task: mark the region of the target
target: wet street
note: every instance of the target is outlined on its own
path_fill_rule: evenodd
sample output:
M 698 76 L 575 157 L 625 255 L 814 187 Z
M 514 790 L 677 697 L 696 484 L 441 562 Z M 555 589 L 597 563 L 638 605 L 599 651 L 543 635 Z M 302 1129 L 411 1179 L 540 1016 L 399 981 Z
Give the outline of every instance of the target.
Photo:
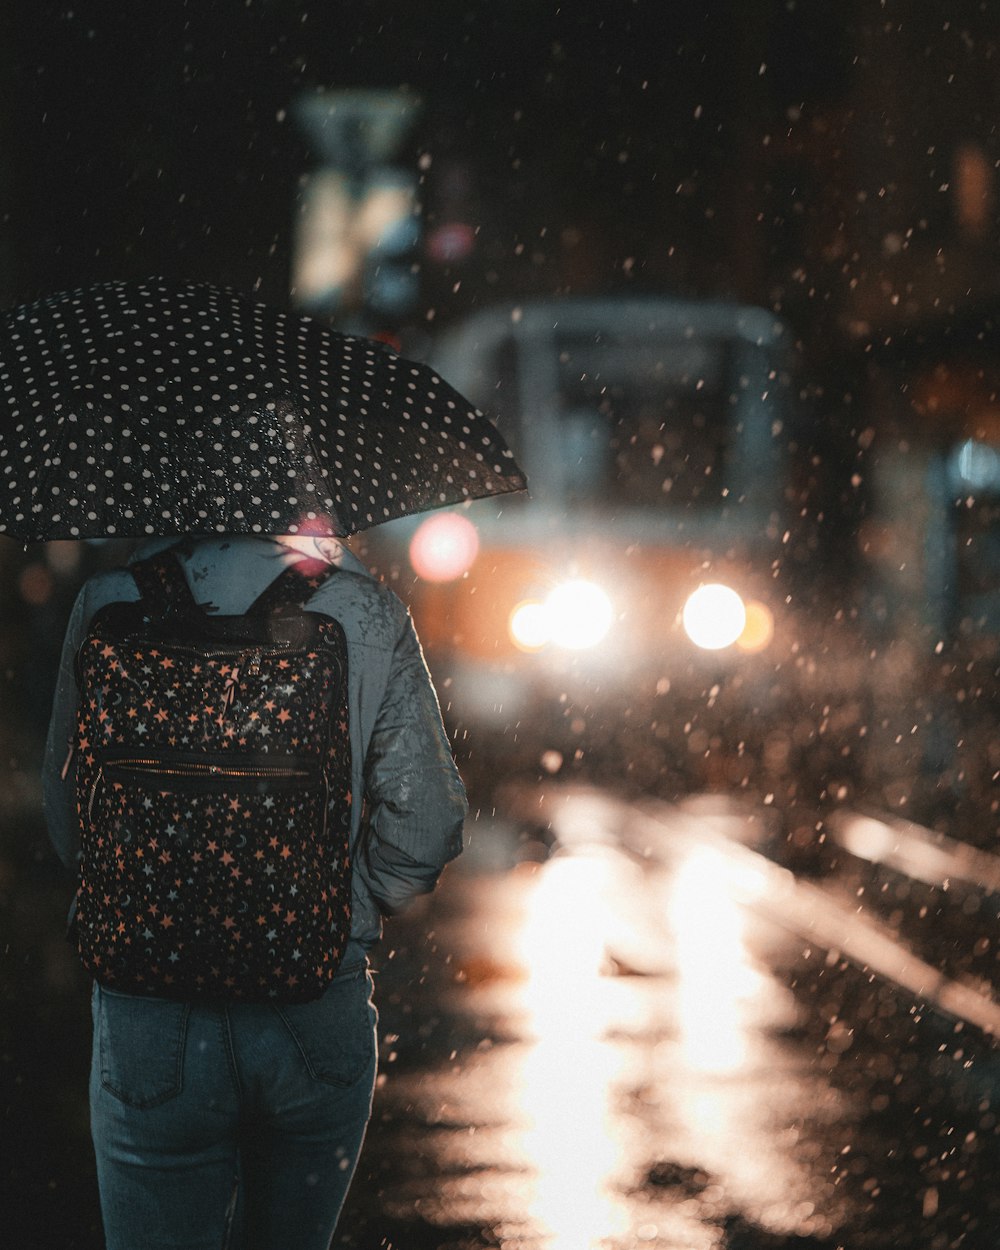
M 625 803 L 597 790 L 550 787 L 509 794 L 506 810 L 471 824 L 469 852 L 447 873 L 439 893 L 390 925 L 378 961 L 381 1068 L 369 1141 L 336 1243 L 342 1250 L 579 1250 L 929 1247 L 993 1248 L 1000 1240 L 998 1118 L 1000 1058 L 991 1041 L 1000 1024 L 986 973 L 995 964 L 998 863 L 912 826 L 849 813 L 831 823 L 827 859 L 789 871 L 776 852 L 780 822 L 773 811 L 704 796 L 679 805 Z M 6 1104 L 4 1182 L 5 1248 L 95 1250 L 101 1245 L 83 1099 L 87 1043 L 84 994 L 58 938 L 40 932 L 26 959 L 50 979 L 45 999 L 27 999 L 5 1046 Z M 21 891 L 19 907 L 41 926 L 63 900 L 52 882 L 31 904 Z
M 898 917 L 859 904 L 850 857 L 827 881 L 803 882 L 746 845 L 767 840 L 767 816 L 706 801 L 639 811 L 585 791 L 520 796 L 559 841 L 555 855 L 515 838 L 513 825 L 478 823 L 469 853 L 429 908 L 393 926 L 381 965 L 383 1060 L 375 1121 L 339 1245 L 392 1250 L 498 1247 L 557 1250 L 646 1247 L 993 1247 L 1000 1236 L 1000 1200 L 995 1187 L 1000 1066 L 984 1031 L 997 1021 L 982 983 L 943 974 L 898 940 Z M 932 997 L 951 1010 L 927 1010 Z

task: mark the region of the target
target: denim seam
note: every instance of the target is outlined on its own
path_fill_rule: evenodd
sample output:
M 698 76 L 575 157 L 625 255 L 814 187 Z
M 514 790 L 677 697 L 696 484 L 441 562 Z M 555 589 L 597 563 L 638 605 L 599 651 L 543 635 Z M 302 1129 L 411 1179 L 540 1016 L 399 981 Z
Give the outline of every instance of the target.
M 243 1094 L 232 1034 L 231 1022 L 228 1008 L 222 1007 L 220 1011 L 219 1026 L 221 1040 L 237 1099 L 241 1103 Z
M 334 1084 L 334 1082 L 326 1081 L 318 1075 L 308 1053 L 302 1044 L 294 1027 L 280 1006 L 272 1004 L 273 1009 L 281 1020 L 286 1030 L 291 1037 L 305 1064 L 311 1078 L 327 1084 Z

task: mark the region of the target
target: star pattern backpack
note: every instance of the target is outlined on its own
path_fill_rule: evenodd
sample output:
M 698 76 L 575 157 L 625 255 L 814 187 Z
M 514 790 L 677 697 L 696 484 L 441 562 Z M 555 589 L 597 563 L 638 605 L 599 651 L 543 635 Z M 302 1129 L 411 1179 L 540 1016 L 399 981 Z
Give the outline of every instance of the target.
M 124 992 L 194 1000 L 303 1002 L 321 996 L 342 957 L 350 922 L 351 749 L 348 729 L 346 640 L 339 621 L 301 606 L 334 569 L 319 561 L 290 566 L 242 616 L 210 615 L 195 602 L 177 558 L 169 551 L 132 567 L 142 598 L 136 603 L 113 603 L 96 613 L 76 659 L 80 711 L 76 741 L 76 797 L 81 843 L 80 881 L 72 930 L 83 964 L 101 984 Z

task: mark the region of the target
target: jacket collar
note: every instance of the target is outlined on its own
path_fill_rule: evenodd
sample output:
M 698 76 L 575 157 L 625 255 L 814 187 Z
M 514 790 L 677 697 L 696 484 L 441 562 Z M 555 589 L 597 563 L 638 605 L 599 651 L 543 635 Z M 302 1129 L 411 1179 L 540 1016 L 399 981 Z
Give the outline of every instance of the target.
M 226 535 L 200 537 L 194 541 L 193 550 L 203 556 L 225 558 L 273 559 L 285 555 L 303 554 L 315 559 L 322 559 L 348 571 L 371 577 L 371 572 L 355 554 L 338 539 L 324 537 L 319 544 L 312 544 L 308 551 L 303 551 L 301 547 L 284 544 L 279 536 Z M 128 558 L 129 565 L 188 541 L 182 536 L 160 536 L 143 541 Z

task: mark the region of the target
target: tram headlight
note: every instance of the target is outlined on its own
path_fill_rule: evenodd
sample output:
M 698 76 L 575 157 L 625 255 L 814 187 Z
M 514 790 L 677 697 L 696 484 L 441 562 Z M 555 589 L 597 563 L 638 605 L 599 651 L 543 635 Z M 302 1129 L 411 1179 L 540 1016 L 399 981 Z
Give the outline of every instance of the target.
M 735 643 L 740 651 L 751 654 L 762 651 L 772 642 L 775 625 L 773 611 L 764 603 L 757 600 L 744 601 L 736 591 L 722 584 L 708 584 L 700 587 L 690 595 L 683 608 L 681 619 L 688 638 L 698 647 L 707 650 L 720 650 Z
M 526 651 L 536 651 L 550 643 L 565 649 L 580 651 L 594 648 L 604 639 L 613 622 L 614 608 L 607 594 L 594 583 L 581 578 L 557 585 L 543 601 L 525 601 L 516 607 L 510 617 L 509 630 L 515 645 Z
M 510 615 L 509 632 L 516 646 L 523 651 L 531 652 L 541 650 L 550 641 L 550 630 L 545 605 L 536 601 L 526 601 L 519 604 Z
M 548 596 L 546 604 L 552 639 L 557 645 L 573 650 L 584 650 L 599 645 L 612 625 L 613 609 L 610 599 L 602 589 L 593 582 L 580 579 L 558 585 Z
M 737 592 L 730 587 L 716 583 L 701 586 L 689 596 L 682 609 L 682 624 L 689 639 L 697 646 L 706 650 L 719 650 L 734 644 L 744 631 L 747 620 L 746 606 Z

